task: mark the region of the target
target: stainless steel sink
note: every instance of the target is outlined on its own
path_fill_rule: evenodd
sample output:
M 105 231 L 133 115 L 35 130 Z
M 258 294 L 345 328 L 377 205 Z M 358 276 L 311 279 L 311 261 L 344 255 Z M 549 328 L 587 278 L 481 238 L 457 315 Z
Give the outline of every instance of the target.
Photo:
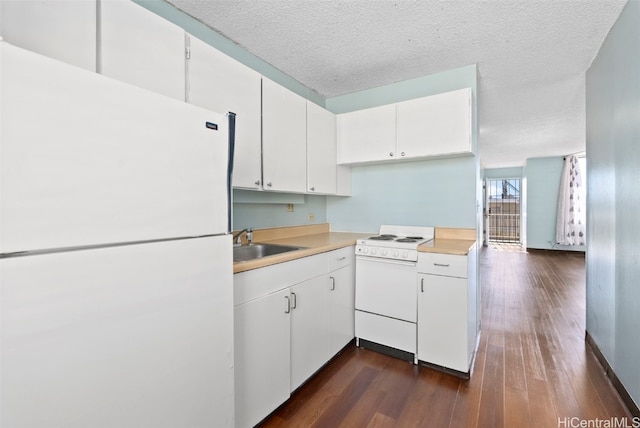
M 255 243 L 257 244 L 237 246 L 233 248 L 233 258 L 234 262 L 239 262 L 252 260 L 265 257 L 297 250 L 306 248 L 302 247 L 272 244 L 267 244 Z

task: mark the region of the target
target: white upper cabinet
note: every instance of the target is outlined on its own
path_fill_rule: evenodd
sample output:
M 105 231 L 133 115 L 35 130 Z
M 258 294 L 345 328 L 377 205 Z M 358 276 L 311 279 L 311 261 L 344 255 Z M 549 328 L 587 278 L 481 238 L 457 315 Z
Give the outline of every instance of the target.
M 470 87 L 445 93 L 338 115 L 338 163 L 343 164 L 358 164 L 433 157 L 472 154 L 473 150 L 471 137 L 472 113 L 471 105 L 472 93 Z
M 236 129 L 233 187 L 257 189 L 261 187 L 261 75 L 195 37 L 188 35 L 188 41 L 190 54 L 187 63 L 187 102 L 221 113 L 232 112 L 236 113 Z
M 471 152 L 471 89 L 467 88 L 459 90 L 398 103 L 398 137 L 397 144 L 399 152 L 408 158 L 431 156 L 438 156 Z
M 262 83 L 262 92 L 263 138 L 262 142 L 263 158 L 263 186 L 265 190 L 301 193 L 305 193 L 307 189 L 306 180 L 306 99 L 294 93 L 270 80 L 263 78 Z
M 100 26 L 98 71 L 107 76 L 165 95 L 184 101 L 185 97 L 185 35 L 184 30 L 142 7 L 128 0 L 109 0 L 100 2 Z
M 396 104 L 382 106 L 340 114 L 338 116 L 338 144 L 339 150 L 338 163 L 342 164 L 359 163 L 394 159 L 396 144 Z
M 14 0 L 1 0 L 0 5 L 0 34 L 4 40 L 16 46 L 92 71 L 96 71 L 96 0 L 75 1 L 47 0 L 36 1 Z
M 311 102 L 307 101 L 307 180 L 308 192 L 312 193 L 327 194 L 336 194 L 337 167 L 336 162 L 336 115 Z

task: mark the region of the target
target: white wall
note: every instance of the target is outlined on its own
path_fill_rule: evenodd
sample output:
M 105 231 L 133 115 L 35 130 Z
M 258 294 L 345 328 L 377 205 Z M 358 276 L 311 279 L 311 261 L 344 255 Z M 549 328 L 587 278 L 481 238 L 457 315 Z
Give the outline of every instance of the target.
M 640 191 L 640 1 L 630 0 L 605 40 L 586 77 L 587 151 L 589 166 L 587 173 L 587 247 L 587 330 L 636 404 L 640 403 L 640 292 Z

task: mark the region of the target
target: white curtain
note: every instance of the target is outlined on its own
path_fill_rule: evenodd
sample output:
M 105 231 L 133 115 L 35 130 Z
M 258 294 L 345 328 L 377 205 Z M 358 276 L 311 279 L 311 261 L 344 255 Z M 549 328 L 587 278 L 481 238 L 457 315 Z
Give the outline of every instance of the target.
M 556 243 L 564 245 L 585 245 L 585 218 L 583 198 L 584 198 L 584 191 L 582 181 L 582 177 L 577 156 L 572 155 L 565 158 L 558 201 L 556 232 Z

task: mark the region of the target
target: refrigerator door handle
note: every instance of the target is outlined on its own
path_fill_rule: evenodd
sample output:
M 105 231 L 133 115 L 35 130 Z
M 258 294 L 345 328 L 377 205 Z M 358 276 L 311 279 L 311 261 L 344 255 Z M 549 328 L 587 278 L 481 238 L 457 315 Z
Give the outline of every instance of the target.
M 232 185 L 235 149 L 235 136 L 236 114 L 232 112 L 228 112 L 228 154 L 227 179 L 227 233 L 231 233 L 233 229 L 232 220 L 233 207 L 232 192 Z

